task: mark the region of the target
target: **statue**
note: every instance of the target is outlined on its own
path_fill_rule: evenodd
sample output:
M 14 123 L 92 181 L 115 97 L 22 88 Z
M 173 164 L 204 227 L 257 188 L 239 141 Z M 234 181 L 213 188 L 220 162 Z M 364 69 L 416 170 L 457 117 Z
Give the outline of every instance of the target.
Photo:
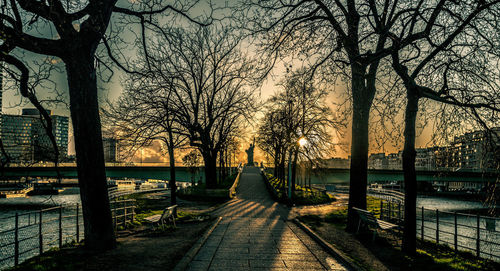
M 246 151 L 247 155 L 247 166 L 254 166 L 254 153 L 255 141 L 255 137 L 252 145 L 251 143 L 250 146 Z

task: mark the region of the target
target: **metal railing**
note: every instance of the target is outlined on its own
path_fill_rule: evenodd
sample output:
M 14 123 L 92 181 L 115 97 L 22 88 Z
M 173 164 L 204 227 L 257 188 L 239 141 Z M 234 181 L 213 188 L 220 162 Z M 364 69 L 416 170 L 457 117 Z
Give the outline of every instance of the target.
M 84 227 L 82 211 L 80 204 L 75 205 L 61 206 L 53 207 L 30 212 L 18 213 L 0 218 L 0 269 L 15 266 L 21 262 L 32 257 L 39 255 L 51 248 L 56 247 L 60 248 L 67 244 L 81 241 L 84 233 Z M 135 200 L 110 201 L 113 222 L 115 229 L 121 226 L 126 227 L 128 223 L 133 221 L 135 216 Z
M 440 244 L 445 244 L 451 247 L 456 251 L 461 250 L 472 252 L 478 257 L 491 259 L 500 263 L 500 218 L 460 213 L 426 209 L 422 207 L 417 209 L 417 235 L 423 240 L 430 240 Z
M 447 245 L 456 251 L 467 251 L 472 252 L 475 256 L 489 259 L 500 262 L 500 218 L 470 214 L 455 212 L 441 211 L 437 209 L 428 209 L 421 207 L 417 209 L 417 237 L 423 240 L 433 241 L 439 244 L 443 244 Z M 404 220 L 404 205 L 399 201 L 382 200 L 380 206 L 380 219 L 402 225 Z
M 117 187 L 111 187 L 113 188 L 108 188 L 108 195 L 111 200 L 114 199 L 124 196 L 139 193 L 145 193 L 168 190 L 168 188 L 156 188 L 138 189 L 138 190 L 134 188 L 126 189 L 121 189 Z

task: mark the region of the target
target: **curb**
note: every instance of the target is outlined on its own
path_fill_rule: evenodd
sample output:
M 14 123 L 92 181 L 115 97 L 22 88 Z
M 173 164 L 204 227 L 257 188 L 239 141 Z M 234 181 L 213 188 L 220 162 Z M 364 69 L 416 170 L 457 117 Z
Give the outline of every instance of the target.
M 189 264 L 199 251 L 208 238 L 218 225 L 222 219 L 222 217 L 218 217 L 218 218 L 214 224 L 205 232 L 191 248 L 184 256 L 175 267 L 172 271 L 182 271 L 186 270 L 186 269 Z
M 297 219 L 295 217 L 292 221 L 303 230 L 312 238 L 324 248 L 328 251 L 327 252 L 343 263 L 348 269 L 353 270 L 363 270 L 342 252 L 337 249 L 330 244 L 318 235 L 313 231 L 306 225 Z

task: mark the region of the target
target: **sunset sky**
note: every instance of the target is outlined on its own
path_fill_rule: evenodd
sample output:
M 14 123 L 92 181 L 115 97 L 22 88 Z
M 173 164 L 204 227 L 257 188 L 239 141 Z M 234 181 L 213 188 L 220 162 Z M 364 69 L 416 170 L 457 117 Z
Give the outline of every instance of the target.
M 108 100 L 113 102 L 122 94 L 122 87 L 121 83 L 126 75 L 115 68 L 115 73 L 110 82 L 106 83 L 101 81 L 98 83 L 100 88 L 100 101 L 102 105 Z M 277 63 L 272 73 L 264 83 L 260 89 L 255 89 L 255 94 L 259 100 L 264 101 L 280 88 L 275 85 L 282 79 L 286 69 L 284 62 Z M 20 114 L 22 107 L 33 107 L 25 101 L 21 101 L 18 91 L 10 87 L 8 82 L 3 91 L 3 112 L 10 114 Z M 47 83 L 44 88 L 39 88 L 39 98 L 44 99 L 44 98 L 53 97 L 49 94 L 54 87 L 64 94 L 63 100 L 68 100 L 67 95 L 67 83 L 65 73 L 53 72 L 51 79 L 54 83 Z M 137 154 L 134 160 L 148 162 L 166 161 L 168 159 L 161 154 L 159 145 L 155 145 Z M 344 138 L 337 138 L 336 133 L 332 133 L 335 143 L 344 147 L 337 147 L 335 152 L 332 156 L 344 157 L 348 156 L 350 138 L 350 127 L 347 127 Z M 246 158 L 244 151 L 249 146 L 250 142 L 255 135 L 254 129 L 256 123 L 252 123 L 246 136 L 241 138 L 243 143 L 240 147 L 241 152 L 238 157 L 241 162 Z M 32 59 L 40 61 L 45 61 L 64 71 L 64 66 L 59 60 L 45 57 L 36 56 L 32 54 L 26 53 L 27 59 Z M 56 106 L 52 105 L 46 107 L 52 110 L 55 114 L 69 116 L 69 111 L 66 104 L 61 103 Z M 339 82 L 339 85 L 333 87 L 327 104 L 333 104 L 334 99 L 338 96 L 339 92 L 345 92 L 346 86 Z M 371 152 L 396 152 L 399 148 L 393 144 L 388 143 L 379 148 L 372 148 Z M 430 129 L 426 129 L 423 133 L 417 140 L 417 147 L 426 146 L 430 138 Z M 69 138 L 69 153 L 74 155 L 74 146 L 72 138 L 72 128 L 70 125 Z M 257 148 L 255 156 L 255 161 L 260 161 L 265 157 Z M 203 14 L 203 7 L 198 7 L 192 10 L 192 14 Z M 257 112 L 255 118 L 260 117 Z

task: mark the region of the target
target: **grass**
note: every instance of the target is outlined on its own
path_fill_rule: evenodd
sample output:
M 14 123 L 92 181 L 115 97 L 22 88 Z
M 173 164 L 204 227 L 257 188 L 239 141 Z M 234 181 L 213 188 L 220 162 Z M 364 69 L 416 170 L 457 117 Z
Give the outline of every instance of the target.
M 362 234 L 355 237 L 379 259 L 391 269 L 391 266 L 403 270 L 418 270 L 435 271 L 458 270 L 500 270 L 500 264 L 496 263 L 492 261 L 475 257 L 471 252 L 456 252 L 450 247 L 432 242 L 418 240 L 418 247 L 416 255 L 411 257 L 402 252 L 400 246 L 396 246 L 384 235 L 377 239 L 382 239 L 375 243 L 371 241 L 371 234 Z M 315 215 L 305 215 L 298 218 L 314 230 L 322 228 L 322 232 L 328 232 L 328 227 L 334 227 L 342 232 L 346 225 L 347 219 L 347 207 L 343 207 L 328 214 L 323 217 Z M 376 216 L 380 216 L 380 199 L 373 197 L 367 197 L 367 209 L 373 212 Z M 370 269 L 369 264 L 356 260 L 357 263 L 363 266 L 368 270 Z M 347 252 L 351 249 L 346 248 Z
M 233 184 L 237 176 L 237 173 L 227 177 L 221 182 L 217 184 L 215 188 L 211 189 L 206 189 L 206 184 L 202 184 L 192 187 L 188 187 L 184 189 L 178 191 L 178 196 L 183 199 L 192 200 L 197 200 L 210 201 L 221 202 L 225 201 L 229 199 L 229 190 Z
M 84 253 L 82 248 L 80 244 L 72 244 L 72 246 L 66 246 L 61 249 L 57 248 L 52 248 L 45 252 L 41 255 L 34 257 L 25 261 L 18 266 L 7 269 L 7 271 L 42 271 L 57 270 L 66 271 L 81 270 L 84 266 L 83 261 L 75 261 L 75 256 L 69 256 L 77 253 L 82 254 Z M 76 253 L 75 247 L 78 251 Z
M 297 205 L 313 205 L 329 203 L 335 200 L 335 198 L 329 194 L 319 190 L 312 188 L 307 187 L 303 187 L 299 185 L 295 185 L 295 190 L 293 196 L 293 202 Z M 270 185 L 274 190 L 278 199 L 282 199 L 285 193 L 287 188 L 286 184 L 283 188 L 282 181 L 270 174 L 266 174 L 267 180 Z

